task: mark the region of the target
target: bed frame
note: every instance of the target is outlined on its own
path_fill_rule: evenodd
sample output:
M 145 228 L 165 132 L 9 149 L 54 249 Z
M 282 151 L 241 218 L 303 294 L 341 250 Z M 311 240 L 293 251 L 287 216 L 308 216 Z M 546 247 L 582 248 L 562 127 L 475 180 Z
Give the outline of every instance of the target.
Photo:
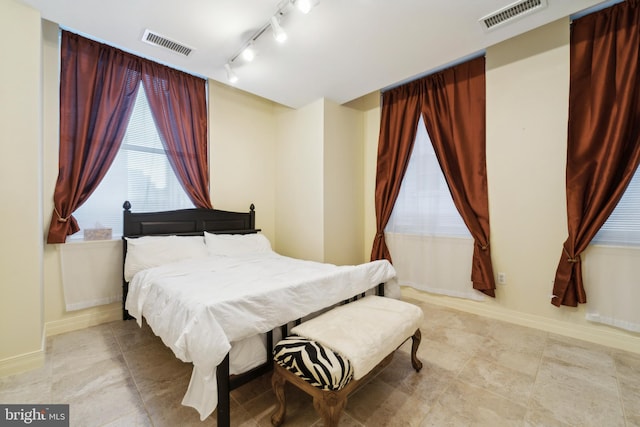
M 131 203 L 127 200 L 123 205 L 123 255 L 127 250 L 127 242 L 126 237 L 132 238 L 153 235 L 203 235 L 204 231 L 219 234 L 250 234 L 260 232 L 255 227 L 255 208 L 252 203 L 248 212 L 231 212 L 213 209 L 187 209 L 161 212 L 141 213 L 135 213 L 131 211 Z M 266 363 L 240 375 L 229 376 L 229 354 L 217 368 L 218 394 L 218 403 L 217 410 L 218 426 L 228 426 L 230 422 L 230 404 L 229 395 L 230 391 L 272 370 L 272 358 L 267 355 Z M 124 255 L 123 258 L 123 294 L 122 307 L 124 320 L 132 319 L 125 308 L 125 303 L 128 290 L 128 283 L 124 279 Z M 267 333 L 267 349 L 271 349 L 273 345 L 272 333 Z
M 145 213 L 132 213 L 130 202 L 126 201 L 123 205 L 123 294 L 122 306 L 124 320 L 132 319 L 125 308 L 125 303 L 128 291 L 128 283 L 124 279 L 124 261 L 127 251 L 127 237 L 132 238 L 153 235 L 202 235 L 205 231 L 217 234 L 250 234 L 262 231 L 255 228 L 255 208 L 252 203 L 248 212 L 232 212 L 213 209 L 186 209 L 170 211 Z M 222 427 L 230 426 L 230 392 L 252 380 L 259 377 L 273 369 L 273 360 L 270 353 L 273 348 L 273 332 L 267 332 L 267 354 L 266 363 L 242 374 L 234 375 L 229 375 L 229 353 L 217 368 L 218 395 L 217 416 L 217 426 Z M 375 292 L 379 295 L 384 295 L 384 285 L 380 284 Z M 282 335 L 287 336 L 287 325 L 282 325 Z M 353 296 L 354 300 L 363 295 Z M 300 323 L 298 318 L 294 323 Z

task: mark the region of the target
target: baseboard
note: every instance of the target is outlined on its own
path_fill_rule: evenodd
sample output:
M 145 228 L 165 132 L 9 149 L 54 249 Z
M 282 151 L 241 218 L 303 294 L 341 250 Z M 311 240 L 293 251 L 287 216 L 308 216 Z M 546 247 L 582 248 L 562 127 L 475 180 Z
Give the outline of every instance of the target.
M 495 305 L 489 305 L 479 302 L 431 294 L 408 287 L 401 287 L 402 295 L 406 297 L 490 318 L 537 329 L 602 345 L 618 349 L 640 354 L 640 334 L 635 334 L 604 325 L 594 324 L 592 327 L 520 312 L 499 307 Z
M 40 368 L 40 367 L 44 366 L 45 358 L 45 352 L 41 350 L 36 351 L 0 360 L 0 377 L 12 375 Z
M 97 310 L 58 320 L 52 321 L 45 323 L 45 333 L 47 337 L 82 329 L 108 322 L 122 319 L 122 309 L 120 305 L 113 304 Z
M 12 375 L 40 368 L 45 364 L 45 338 L 67 332 L 78 330 L 108 322 L 122 319 L 122 309 L 120 304 L 112 304 L 97 309 L 90 312 L 68 317 L 64 319 L 49 322 L 45 323 L 45 332 L 43 335 L 43 342 L 40 350 L 0 360 L 0 377 Z

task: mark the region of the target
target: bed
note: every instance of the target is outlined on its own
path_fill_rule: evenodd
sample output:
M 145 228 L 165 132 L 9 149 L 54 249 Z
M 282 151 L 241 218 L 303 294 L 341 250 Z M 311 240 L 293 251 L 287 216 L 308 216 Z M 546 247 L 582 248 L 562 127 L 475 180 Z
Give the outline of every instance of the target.
M 273 251 L 269 241 L 255 227 L 255 209 L 252 204 L 248 212 L 232 212 L 213 209 L 192 209 L 147 213 L 132 213 L 130 203 L 125 201 L 123 216 L 123 319 L 135 318 L 139 325 L 144 320 L 181 361 L 193 363 L 192 377 L 182 403 L 195 408 L 203 421 L 217 408 L 218 426 L 230 425 L 229 392 L 272 369 L 273 332 L 286 334 L 286 325 L 339 303 L 343 303 L 368 293 L 384 294 L 384 283 L 394 283 L 396 270 L 385 260 L 351 266 L 338 266 L 284 257 Z

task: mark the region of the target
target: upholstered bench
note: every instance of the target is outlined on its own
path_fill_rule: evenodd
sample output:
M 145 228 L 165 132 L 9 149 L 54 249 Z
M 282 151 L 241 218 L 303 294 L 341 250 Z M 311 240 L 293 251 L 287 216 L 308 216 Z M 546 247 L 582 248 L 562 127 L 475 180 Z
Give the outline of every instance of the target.
M 323 420 L 325 427 L 337 426 L 342 412 L 347 402 L 347 397 L 391 362 L 394 351 L 408 339 L 412 337 L 411 363 L 417 372 L 423 367 L 416 354 L 421 338 L 419 327 L 423 316 L 422 310 L 415 305 L 391 298 L 375 296 L 368 296 L 353 302 L 339 306 L 293 328 L 290 335 L 274 345 L 274 369 L 272 385 L 278 401 L 278 405 L 271 417 L 272 424 L 277 427 L 284 422 L 286 407 L 284 387 L 287 381 L 313 397 L 314 407 Z

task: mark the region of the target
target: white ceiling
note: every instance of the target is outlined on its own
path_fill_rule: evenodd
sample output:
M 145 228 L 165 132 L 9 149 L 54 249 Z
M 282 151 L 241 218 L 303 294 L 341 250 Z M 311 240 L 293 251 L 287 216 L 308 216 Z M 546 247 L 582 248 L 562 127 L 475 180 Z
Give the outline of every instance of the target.
M 256 59 L 248 64 L 236 59 L 233 67 L 240 80 L 234 85 L 243 90 L 293 108 L 298 108 L 323 97 L 342 104 L 367 94 L 443 67 L 462 58 L 482 52 L 487 47 L 542 25 L 602 3 L 602 0 L 546 0 L 547 7 L 486 32 L 478 22 L 480 18 L 512 4 L 515 0 L 321 0 L 306 16 L 293 7 L 281 19 L 289 39 L 283 44 L 278 44 L 273 38 L 269 29 L 258 39 Z M 226 83 L 225 63 L 238 52 L 257 30 L 269 21 L 283 3 L 274 0 L 21 0 L 40 11 L 42 18 L 55 22 L 65 28 L 179 69 Z M 141 41 L 145 28 L 193 48 L 193 52 L 187 57 Z

